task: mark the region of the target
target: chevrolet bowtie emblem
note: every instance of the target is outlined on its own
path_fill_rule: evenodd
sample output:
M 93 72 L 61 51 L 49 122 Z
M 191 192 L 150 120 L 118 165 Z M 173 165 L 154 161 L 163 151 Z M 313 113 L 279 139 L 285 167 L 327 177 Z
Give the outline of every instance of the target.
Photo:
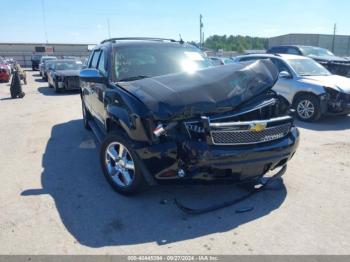
M 250 131 L 256 132 L 260 132 L 266 129 L 267 124 L 265 123 L 254 123 L 250 124 Z

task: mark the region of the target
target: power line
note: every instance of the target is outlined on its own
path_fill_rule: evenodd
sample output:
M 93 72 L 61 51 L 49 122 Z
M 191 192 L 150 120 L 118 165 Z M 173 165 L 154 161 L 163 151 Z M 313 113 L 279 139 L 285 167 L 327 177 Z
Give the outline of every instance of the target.
M 43 22 L 44 32 L 46 44 L 48 44 L 48 36 L 46 24 L 46 20 L 45 5 L 44 0 L 41 0 L 42 12 L 43 18 Z
M 200 42 L 200 46 L 202 47 L 204 39 L 203 38 L 203 28 L 204 26 L 202 20 L 203 17 L 200 13 L 200 39 L 199 37 Z

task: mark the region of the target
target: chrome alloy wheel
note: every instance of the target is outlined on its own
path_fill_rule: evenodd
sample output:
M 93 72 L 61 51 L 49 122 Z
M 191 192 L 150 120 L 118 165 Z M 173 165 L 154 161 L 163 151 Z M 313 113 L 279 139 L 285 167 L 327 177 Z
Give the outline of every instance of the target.
M 109 175 L 112 179 L 118 186 L 125 187 L 130 186 L 133 181 L 135 177 L 135 165 L 131 155 L 127 148 L 119 142 L 113 142 L 108 145 L 105 154 L 105 161 L 107 170 Z
M 297 107 L 297 111 L 299 116 L 304 119 L 309 119 L 314 115 L 315 111 L 315 107 L 311 101 L 307 100 L 304 100 L 300 101 Z

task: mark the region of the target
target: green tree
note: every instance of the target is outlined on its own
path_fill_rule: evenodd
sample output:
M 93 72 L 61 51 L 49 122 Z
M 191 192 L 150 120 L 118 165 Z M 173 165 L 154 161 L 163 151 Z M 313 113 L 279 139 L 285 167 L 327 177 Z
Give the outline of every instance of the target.
M 246 36 L 236 35 L 238 36 L 229 35 L 231 36 L 222 35 L 224 36 L 214 35 L 207 38 L 204 44 L 204 47 L 215 50 L 223 49 L 225 51 L 236 51 L 242 53 L 246 50 L 257 49 L 259 50 L 267 48 L 268 42 L 267 38 L 263 38 Z

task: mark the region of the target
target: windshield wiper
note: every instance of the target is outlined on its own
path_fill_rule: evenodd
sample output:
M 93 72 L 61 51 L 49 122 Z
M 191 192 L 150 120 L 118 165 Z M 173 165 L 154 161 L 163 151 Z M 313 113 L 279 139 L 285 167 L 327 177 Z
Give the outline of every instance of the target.
M 133 81 L 146 78 L 149 78 L 149 76 L 143 75 L 139 75 L 137 76 L 133 76 L 125 78 L 123 78 L 117 81 L 120 82 Z

